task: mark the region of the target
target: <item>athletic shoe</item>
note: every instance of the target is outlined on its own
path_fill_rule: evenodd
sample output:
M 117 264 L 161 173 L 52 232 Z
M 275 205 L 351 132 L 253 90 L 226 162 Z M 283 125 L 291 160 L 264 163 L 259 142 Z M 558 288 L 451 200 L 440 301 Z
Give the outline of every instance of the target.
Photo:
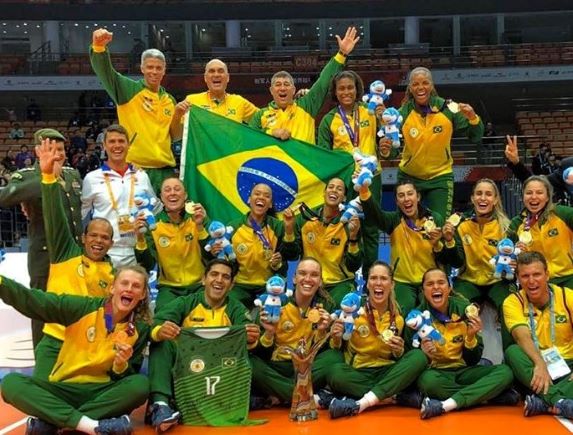
M 497 396 L 489 400 L 488 403 L 493 405 L 510 406 L 514 406 L 518 404 L 521 399 L 521 395 L 513 388 L 508 388 L 501 393 Z
M 272 401 L 268 398 L 263 397 L 254 395 L 251 394 L 249 400 L 249 410 L 253 411 L 256 410 L 267 409 L 271 408 L 272 404 Z
M 442 405 L 442 402 L 438 400 L 426 397 L 423 400 L 421 407 L 421 419 L 427 419 L 441 415 L 445 412 Z
M 536 415 L 549 414 L 549 408 L 541 398 L 536 395 L 527 395 L 525 399 L 524 406 L 524 416 L 527 417 L 535 416 Z
M 493 362 L 489 359 L 485 358 L 482 357 L 478 363 L 478 365 L 483 366 L 493 366 Z
M 405 407 L 409 407 L 419 409 L 421 408 L 423 399 L 422 395 L 420 391 L 416 389 L 416 390 L 407 391 L 403 391 L 397 394 L 395 398 L 397 405 Z
M 27 419 L 25 435 L 53 435 L 57 434 L 58 430 L 56 426 L 42 420 L 34 417 L 30 417 Z
M 348 398 L 338 399 L 334 398 L 330 403 L 329 408 L 329 413 L 331 418 L 334 419 L 346 416 L 353 416 L 358 414 L 360 408 L 357 401 L 353 399 Z
M 177 425 L 179 421 L 180 416 L 180 412 L 175 411 L 168 406 L 156 403 L 151 406 L 151 425 L 155 428 L 158 433 L 162 433 Z
M 326 389 L 321 389 L 315 394 L 317 394 L 319 398 L 318 403 L 319 408 L 322 409 L 328 409 L 331 402 L 336 398 L 332 392 L 330 390 Z
M 96 434 L 107 435 L 132 435 L 133 429 L 129 418 L 126 414 L 118 418 L 112 418 L 99 420 L 98 426 L 95 429 Z
M 559 415 L 565 417 L 569 419 L 573 419 L 573 400 L 571 399 L 562 399 L 555 404 L 555 408 L 559 411 Z

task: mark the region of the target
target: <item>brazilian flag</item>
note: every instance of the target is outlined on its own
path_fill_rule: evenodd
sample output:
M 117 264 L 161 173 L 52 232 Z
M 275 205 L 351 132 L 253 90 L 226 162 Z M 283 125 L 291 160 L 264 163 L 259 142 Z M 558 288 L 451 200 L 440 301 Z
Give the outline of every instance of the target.
M 354 169 L 353 157 L 346 152 L 326 150 L 304 142 L 293 140 L 283 141 L 209 111 L 193 106 L 189 112 L 184 130 L 181 163 L 181 176 L 190 199 L 203 205 L 211 218 L 227 223 L 249 212 L 248 197 L 255 184 L 264 183 L 272 187 L 274 208 L 279 213 L 288 207 L 303 202 L 311 208 L 323 204 L 323 192 L 329 179 L 339 176 L 348 184 Z

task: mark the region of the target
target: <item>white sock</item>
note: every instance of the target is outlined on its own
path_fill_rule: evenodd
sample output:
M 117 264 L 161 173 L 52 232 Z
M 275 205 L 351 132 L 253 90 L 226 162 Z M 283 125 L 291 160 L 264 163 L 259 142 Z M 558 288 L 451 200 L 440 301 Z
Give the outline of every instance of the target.
M 370 391 L 364 395 L 361 399 L 357 401 L 360 407 L 359 412 L 363 412 L 364 410 L 368 408 L 376 405 L 380 402 L 378 398 L 373 392 Z
M 458 406 L 456 402 L 451 398 L 450 398 L 443 401 L 442 402 L 442 406 L 445 412 L 448 412 L 457 409 Z
M 84 432 L 90 435 L 95 435 L 95 428 L 99 425 L 98 421 L 92 419 L 86 416 L 82 416 L 75 429 L 79 431 Z
M 165 406 L 169 406 L 168 405 L 166 402 L 162 401 L 157 401 L 153 403 L 156 404 Z

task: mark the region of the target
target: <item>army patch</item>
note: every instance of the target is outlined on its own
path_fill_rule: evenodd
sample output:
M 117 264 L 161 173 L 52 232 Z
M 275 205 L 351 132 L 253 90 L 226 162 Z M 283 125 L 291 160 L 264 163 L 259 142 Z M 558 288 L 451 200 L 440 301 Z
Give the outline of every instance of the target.
M 92 343 L 95 341 L 96 335 L 96 331 L 95 326 L 90 326 L 86 331 L 86 338 L 88 342 Z

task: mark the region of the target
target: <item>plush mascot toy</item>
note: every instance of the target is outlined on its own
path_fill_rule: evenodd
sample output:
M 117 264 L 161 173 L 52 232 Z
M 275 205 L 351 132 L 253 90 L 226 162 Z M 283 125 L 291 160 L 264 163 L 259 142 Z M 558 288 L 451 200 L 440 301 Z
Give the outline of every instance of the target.
M 406 325 L 417 332 L 413 336 L 412 346 L 416 348 L 420 346 L 422 339 L 429 338 L 437 342 L 442 345 L 445 343 L 445 340 L 439 331 L 435 329 L 432 323 L 430 313 L 428 310 L 421 311 L 414 309 L 410 311 L 405 320 Z
M 344 326 L 344 330 L 342 338 L 345 340 L 350 340 L 354 327 L 354 323 L 356 318 L 364 312 L 360 305 L 361 303 L 361 298 L 360 293 L 356 292 L 346 293 L 340 304 L 341 309 L 337 310 L 331 314 L 331 318 L 335 320 L 339 319 L 343 321 Z
M 214 244 L 220 243 L 223 249 L 217 254 L 217 258 L 222 259 L 234 260 L 237 258 L 229 239 L 230 235 L 233 231 L 233 227 L 224 225 L 224 224 L 218 221 L 212 221 L 208 228 L 208 232 L 211 237 L 204 248 L 209 253 L 212 249 Z
M 346 224 L 352 217 L 357 216 L 360 218 L 364 218 L 363 209 L 359 197 L 356 197 L 350 201 L 346 204 L 339 204 L 339 210 L 343 213 L 339 221 Z
M 360 191 L 363 186 L 370 186 L 372 183 L 372 179 L 377 167 L 378 162 L 376 157 L 374 156 L 363 154 L 357 150 L 352 154 L 355 162 L 359 169 L 358 175 L 352 177 L 353 182 L 355 191 Z
M 362 97 L 363 102 L 367 103 L 367 107 L 370 114 L 375 114 L 376 107 L 383 105 L 392 93 L 392 89 L 386 89 L 384 82 L 380 80 L 376 80 L 370 84 L 369 91 L 366 95 Z
M 133 209 L 131 215 L 132 215 L 130 220 L 133 222 L 141 213 L 145 218 L 146 226 L 141 227 L 139 230 L 140 233 L 145 233 L 148 229 L 152 231 L 156 229 L 157 226 L 155 217 L 153 213 L 153 210 L 157 202 L 155 198 L 146 193 L 140 193 L 134 196 L 134 202 L 135 206 Z
M 403 118 L 398 110 L 392 107 L 385 109 L 382 115 L 382 122 L 383 124 L 377 134 L 378 134 L 379 138 L 383 136 L 392 141 L 392 145 L 395 149 L 400 147 L 400 130 L 403 120 Z
M 254 305 L 263 308 L 267 315 L 267 322 L 272 323 L 278 323 L 282 307 L 286 304 L 288 299 L 294 293 L 290 289 L 285 292 L 286 282 L 282 277 L 275 275 L 268 279 L 266 286 L 266 293 L 261 295 L 254 301 Z
M 514 279 L 514 270 L 511 266 L 511 262 L 516 259 L 520 252 L 519 248 L 515 248 L 514 244 L 509 238 L 504 238 L 498 242 L 497 247 L 498 254 L 494 255 L 490 260 L 490 262 L 494 267 L 494 278 L 500 278 L 504 275 L 505 279 L 510 280 Z

